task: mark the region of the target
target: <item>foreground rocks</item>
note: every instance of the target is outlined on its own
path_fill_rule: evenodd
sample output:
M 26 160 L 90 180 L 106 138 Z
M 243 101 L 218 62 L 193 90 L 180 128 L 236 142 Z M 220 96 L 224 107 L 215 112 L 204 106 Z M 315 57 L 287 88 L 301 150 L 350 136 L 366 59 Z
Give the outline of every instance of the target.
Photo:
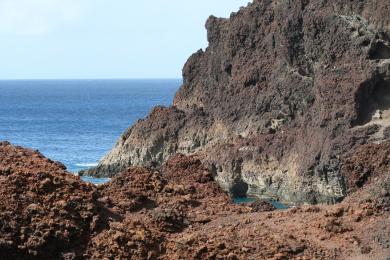
M 342 175 L 344 155 L 364 143 L 380 143 L 389 139 L 390 115 L 390 2 L 386 0 L 363 1 L 359 0 L 268 1 L 256 0 L 227 19 L 210 17 L 206 23 L 209 45 L 205 51 L 201 50 L 190 57 L 183 69 L 184 83 L 177 93 L 171 108 L 156 107 L 146 119 L 140 121 L 123 134 L 114 148 L 101 161 L 99 166 L 83 174 L 99 176 L 112 176 L 132 166 L 162 165 L 169 157 L 177 153 L 197 154 L 223 189 L 235 195 L 250 195 L 274 197 L 286 202 L 301 203 L 334 203 L 342 200 L 348 193 L 349 186 L 356 176 Z
M 86 248 L 93 230 L 91 224 L 98 211 L 97 199 L 98 195 L 96 187 L 84 183 L 78 178 L 66 172 L 64 166 L 45 158 L 38 152 L 12 146 L 4 141 L 0 146 L 0 259 L 34 259 L 73 258 L 77 255 L 82 255 Z
M 113 178 L 108 184 L 97 187 L 84 183 L 77 177 L 67 173 L 62 165 L 45 158 L 40 153 L 2 142 L 0 149 L 0 259 L 293 259 L 386 259 L 390 254 L 390 180 L 388 175 L 390 143 L 362 146 L 359 151 L 349 155 L 344 173 L 358 176 L 360 172 L 366 172 L 359 165 L 360 161 L 374 162 L 374 159 L 382 158 L 381 163 L 373 163 L 368 166 L 371 173 L 369 178 L 357 187 L 345 201 L 337 205 L 304 206 L 276 212 L 267 202 L 244 205 L 232 204 L 230 198 L 214 181 L 209 172 L 197 157 L 180 155 L 173 156 L 160 169 L 130 168 Z

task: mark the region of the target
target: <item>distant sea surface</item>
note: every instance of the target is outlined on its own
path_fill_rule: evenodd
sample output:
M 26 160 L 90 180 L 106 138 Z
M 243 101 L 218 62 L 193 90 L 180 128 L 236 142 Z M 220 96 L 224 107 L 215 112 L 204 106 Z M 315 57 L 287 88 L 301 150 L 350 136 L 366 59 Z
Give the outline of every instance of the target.
M 144 118 L 154 106 L 159 105 L 167 106 L 171 104 L 174 94 L 181 84 L 181 79 L 172 80 L 34 80 L 0 81 L 0 140 L 7 140 L 14 144 L 38 150 L 46 156 L 54 160 L 60 161 L 66 165 L 69 171 L 74 172 L 94 166 L 113 146 L 122 133 L 139 119 Z

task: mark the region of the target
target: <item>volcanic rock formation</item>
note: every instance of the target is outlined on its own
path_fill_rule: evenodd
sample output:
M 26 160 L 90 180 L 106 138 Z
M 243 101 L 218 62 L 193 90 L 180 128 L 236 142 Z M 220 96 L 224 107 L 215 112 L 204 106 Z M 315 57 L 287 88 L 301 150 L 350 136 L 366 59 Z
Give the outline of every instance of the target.
M 71 258 L 76 255 L 80 256 L 86 247 L 93 228 L 91 224 L 98 213 L 98 208 L 96 203 L 97 195 L 97 189 L 92 185 L 88 185 L 80 181 L 79 178 L 67 173 L 64 166 L 45 158 L 38 152 L 19 147 L 15 147 L 6 142 L 1 142 L 0 148 L 0 259 L 50 259 Z
M 280 259 L 386 259 L 390 254 L 390 181 L 388 172 L 389 166 L 390 142 L 360 146 L 357 152 L 348 155 L 342 173 L 346 176 L 351 176 L 353 191 L 341 204 L 297 207 L 276 212 L 267 202 L 243 205 L 232 204 L 228 195 L 220 189 L 199 159 L 193 156 L 176 155 L 167 161 L 160 169 L 130 168 L 117 175 L 107 184 L 97 187 L 84 183 L 77 177 L 67 173 L 62 165 L 45 158 L 39 153 L 3 142 L 0 147 L 0 259 Z
M 175 153 L 197 154 L 221 187 L 233 195 L 250 195 L 273 197 L 287 202 L 306 203 L 332 203 L 342 200 L 355 185 L 342 172 L 344 156 L 364 143 L 381 143 L 390 138 L 390 2 L 386 0 L 354 0 L 348 1 L 332 0 L 257 0 L 225 19 L 211 16 L 206 23 L 209 45 L 205 51 L 200 50 L 191 56 L 183 68 L 184 83 L 176 94 L 172 108 L 156 107 L 147 118 L 138 122 L 124 133 L 115 146 L 101 161 L 97 167 L 82 174 L 98 176 L 113 176 L 131 166 L 159 166 Z

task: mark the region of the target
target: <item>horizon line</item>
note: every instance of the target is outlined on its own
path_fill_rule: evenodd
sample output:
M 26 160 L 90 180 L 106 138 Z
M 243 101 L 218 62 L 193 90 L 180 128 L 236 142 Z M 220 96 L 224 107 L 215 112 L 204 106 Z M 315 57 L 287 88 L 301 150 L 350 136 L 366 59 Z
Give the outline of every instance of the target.
M 4 79 L 0 79 L 0 81 L 41 81 L 60 80 L 181 80 L 184 78 L 180 77 L 174 77 L 170 78 L 166 77 L 158 78 L 150 77 L 152 78 L 19 78 L 21 79 L 16 78 Z

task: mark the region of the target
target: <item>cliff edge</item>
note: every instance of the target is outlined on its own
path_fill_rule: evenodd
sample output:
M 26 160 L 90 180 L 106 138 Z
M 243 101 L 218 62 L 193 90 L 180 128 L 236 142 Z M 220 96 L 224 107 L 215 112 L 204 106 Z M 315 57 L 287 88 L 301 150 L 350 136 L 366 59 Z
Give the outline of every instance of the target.
M 177 92 L 172 107 L 156 107 L 147 118 L 138 122 L 122 135 L 115 146 L 101 161 L 97 167 L 82 173 L 86 175 L 103 176 L 112 176 L 131 166 L 160 166 L 175 153 L 197 154 L 221 187 L 235 196 L 250 195 L 273 197 L 287 202 L 302 203 L 332 203 L 342 200 L 351 188 L 354 176 L 343 174 L 347 158 L 362 145 L 368 143 L 380 144 L 390 138 L 390 15 L 390 2 L 385 0 L 362 1 L 318 0 L 291 1 L 287 0 L 264 1 L 257 0 L 225 19 L 211 16 L 206 23 L 209 45 L 205 51 L 200 50 L 191 56 L 183 68 L 183 84 Z

